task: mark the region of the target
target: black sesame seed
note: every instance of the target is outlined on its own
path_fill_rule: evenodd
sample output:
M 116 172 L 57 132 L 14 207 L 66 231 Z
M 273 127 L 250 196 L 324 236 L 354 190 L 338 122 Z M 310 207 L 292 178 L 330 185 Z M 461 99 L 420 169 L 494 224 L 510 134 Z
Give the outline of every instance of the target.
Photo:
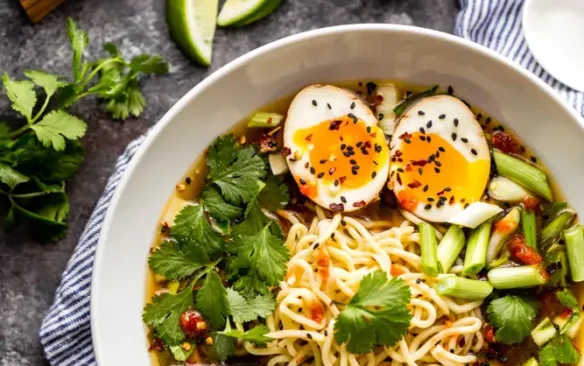
M 428 197 L 427 201 L 428 200 L 429 202 L 433 202 L 436 200 L 432 197 Z
M 530 158 L 531 162 L 536 163 L 537 161 L 536 157 L 532 156 Z
M 422 116 L 425 115 L 425 114 L 426 113 L 421 110 L 419 110 L 418 113 L 418 115 Z
M 486 125 L 490 124 L 491 120 L 490 116 L 489 118 L 488 116 L 485 121 L 485 124 L 488 124 Z
M 299 178 L 299 182 L 303 185 L 307 184 L 306 183 L 306 181 L 305 180 L 301 178 L 300 180 Z
M 521 145 L 520 148 L 520 150 L 523 154 L 526 150 L 525 146 Z
M 342 143 L 340 147 L 342 151 L 343 150 L 346 148 L 346 144 L 343 143 L 343 145 Z
M 382 146 L 377 144 L 375 146 L 375 151 L 378 153 L 380 153 L 382 149 Z
M 440 157 L 440 153 L 438 150 L 435 155 L 437 159 L 438 158 Z
M 339 185 L 339 181 L 337 180 L 334 181 L 334 186 L 338 186 Z
M 426 185 L 423 187 L 423 191 L 426 192 L 428 191 L 429 187 L 430 186 Z
M 457 134 L 456 133 L 452 133 L 452 140 L 455 141 L 456 141 L 457 137 Z
M 361 151 L 364 155 L 369 155 L 369 152 L 364 148 L 362 148 Z
M 426 126 L 427 128 L 431 128 L 432 126 L 432 121 L 431 120 L 427 122 Z
M 373 92 L 374 92 L 378 85 L 372 82 L 368 82 L 366 85 L 367 91 L 370 96 Z
M 356 105 L 355 102 L 352 102 L 350 106 L 351 109 L 354 109 Z
M 360 166 L 359 165 L 355 165 L 351 168 L 356 170 L 360 169 Z
M 430 143 L 431 141 L 431 137 L 429 136 L 427 136 L 427 142 Z
M 424 208 L 427 210 L 431 209 L 432 207 L 432 205 L 430 204 L 426 204 Z
M 312 104 L 313 106 L 317 106 L 317 101 L 316 100 L 312 100 Z
M 318 162 L 321 164 L 325 164 L 327 161 L 327 159 L 322 159 Z
M 426 136 L 419 136 L 420 140 L 422 141 L 426 141 Z
M 468 143 L 468 139 L 466 138 L 461 138 L 461 141 L 465 143 Z
M 439 119 L 443 119 L 447 116 L 445 114 L 441 114 L 440 116 L 439 114 Z
M 411 142 L 411 140 L 409 139 L 404 139 L 404 142 L 408 144 L 412 143 Z
M 366 131 L 367 129 L 367 133 L 370 133 L 371 131 L 371 126 L 367 126 Z
M 459 120 L 455 118 L 453 121 L 455 127 L 458 127 L 459 121 Z
M 422 280 L 421 278 L 417 278 L 416 281 L 417 284 L 419 284 L 423 281 Z
M 377 172 L 374 171 L 372 174 L 372 178 L 375 178 L 377 176 Z
M 316 243 L 313 245 L 313 249 L 315 250 L 319 247 L 320 243 Z
M 384 119 L 384 115 L 385 114 L 381 113 L 378 115 L 378 119 L 380 120 Z
M 324 334 L 326 338 L 328 335 L 328 331 L 326 330 L 324 330 Z
M 480 113 L 476 116 L 477 118 L 477 120 L 481 120 L 482 118 L 482 114 Z
M 468 203 L 466 203 L 464 207 L 465 209 L 471 204 Z
M 342 153 L 344 154 L 343 155 L 346 157 L 350 157 L 351 155 L 351 151 L 346 151 Z
M 435 160 L 435 154 L 431 154 L 428 159 L 428 162 L 431 163 Z
M 354 123 L 357 123 L 358 119 L 353 113 L 349 113 L 348 116 L 350 118 L 352 118 Z
M 373 164 L 377 166 L 378 166 L 378 163 L 375 161 L 373 161 Z
M 345 197 L 343 196 L 341 196 L 340 199 L 343 203 L 347 203 L 347 201 Z
M 418 168 L 418 172 L 421 176 L 423 173 L 423 169 L 422 168 Z
M 352 155 L 350 156 L 355 155 L 355 151 L 354 150 L 350 150 L 349 153 L 349 155 Z
M 320 173 L 316 176 L 320 179 L 321 177 L 322 179 L 325 173 L 323 172 Z
M 352 174 L 355 175 L 359 174 L 358 173 L 358 171 L 356 170 L 352 170 Z
M 401 173 L 402 173 L 405 171 L 401 168 L 397 168 L 397 171 Z
M 435 160 L 434 163 L 436 166 L 441 167 L 441 162 L 437 160 Z
M 186 184 L 190 184 L 191 182 L 191 178 L 189 177 L 187 177 L 185 181 L 186 181 Z
M 363 143 L 360 141 L 358 143 L 357 141 L 356 147 L 359 148 L 361 147 Z
M 357 164 L 356 160 L 352 159 L 350 160 L 350 164 L 355 165 L 353 164 Z
M 448 86 L 448 94 L 451 95 L 452 95 L 454 91 L 452 86 Z
M 440 173 L 440 169 L 436 167 L 434 169 L 436 173 Z
M 473 148 L 472 150 L 471 148 L 471 153 L 476 156 L 477 155 L 478 155 L 477 151 Z
M 425 134 L 425 129 L 422 127 L 420 127 L 419 130 L 422 134 Z
M 439 151 L 444 152 L 445 152 L 445 150 L 441 145 L 438 149 Z
M 341 220 L 341 224 L 342 226 L 346 226 L 346 221 L 345 220 Z
M 313 167 L 310 168 L 310 173 L 313 174 L 315 174 L 315 168 Z
M 331 105 L 328 103 L 327 104 L 328 109 L 332 109 Z

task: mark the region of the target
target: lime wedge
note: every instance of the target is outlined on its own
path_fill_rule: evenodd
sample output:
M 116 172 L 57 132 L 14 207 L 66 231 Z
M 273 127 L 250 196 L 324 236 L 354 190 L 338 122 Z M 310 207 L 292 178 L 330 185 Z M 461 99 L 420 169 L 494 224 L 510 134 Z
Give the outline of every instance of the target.
M 222 8 L 217 20 L 218 25 L 223 27 L 230 26 L 240 26 L 249 24 L 267 16 L 273 12 L 280 4 L 282 0 L 227 0 Z
M 198 63 L 207 66 L 211 64 L 213 40 L 215 32 L 218 9 L 218 0 L 167 0 L 167 21 L 171 35 L 175 41 L 186 55 Z

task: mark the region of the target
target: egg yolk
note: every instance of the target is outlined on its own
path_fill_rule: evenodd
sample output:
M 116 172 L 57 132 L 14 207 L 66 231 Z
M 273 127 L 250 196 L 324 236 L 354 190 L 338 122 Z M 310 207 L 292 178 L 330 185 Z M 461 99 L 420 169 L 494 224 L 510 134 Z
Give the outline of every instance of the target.
M 387 163 L 389 152 L 382 130 L 376 126 L 367 126 L 364 121 L 360 120 L 356 117 L 347 115 L 333 120 L 324 121 L 308 128 L 297 130 L 294 135 L 294 143 L 301 148 L 303 153 L 309 153 L 309 163 L 304 166 L 316 178 L 335 185 L 348 188 L 357 188 L 366 185 L 369 181 L 377 176 L 379 170 Z M 303 181 L 299 182 L 302 191 Z
M 395 152 L 392 158 L 392 169 L 391 176 L 396 175 L 393 180 L 401 183 L 406 188 L 398 194 L 398 200 L 411 203 L 406 208 L 411 211 L 415 208 L 417 202 L 422 202 L 426 205 L 435 205 L 442 200 L 442 204 L 469 203 L 479 200 L 484 192 L 490 172 L 490 159 L 481 159 L 470 162 L 453 146 L 438 134 L 422 134 L 417 132 L 412 134 L 405 134 L 398 137 L 402 140 L 401 149 Z

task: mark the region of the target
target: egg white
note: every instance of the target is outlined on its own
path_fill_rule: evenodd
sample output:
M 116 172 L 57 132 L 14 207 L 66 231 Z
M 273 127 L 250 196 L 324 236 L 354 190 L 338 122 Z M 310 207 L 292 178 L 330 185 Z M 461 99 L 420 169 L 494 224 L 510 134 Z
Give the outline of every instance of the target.
M 314 144 L 322 144 L 333 143 L 329 141 L 313 141 L 305 148 L 296 144 L 294 140 L 294 135 L 298 130 L 312 127 L 324 121 L 329 121 L 351 114 L 364 122 L 366 126 L 371 126 L 383 136 L 381 130 L 377 128 L 378 121 L 369 107 L 355 94 L 347 90 L 332 85 L 311 85 L 300 91 L 292 101 L 288 111 L 283 135 L 284 147 L 290 149 L 290 155 L 286 158 L 291 173 L 295 178 L 297 182 L 301 179 L 309 184 L 316 184 L 318 192 L 316 197 L 308 197 L 319 205 L 327 209 L 331 209 L 331 204 L 336 205 L 342 203 L 344 213 L 360 209 L 353 204 L 364 201 L 367 205 L 377 199 L 380 192 L 387 180 L 389 169 L 389 152 L 385 161 L 379 161 L 377 175 L 366 184 L 357 188 L 350 188 L 340 185 L 336 186 L 316 177 L 306 166 L 310 161 L 310 152 Z M 387 148 L 385 142 L 383 148 Z M 342 197 L 344 202 L 339 201 Z

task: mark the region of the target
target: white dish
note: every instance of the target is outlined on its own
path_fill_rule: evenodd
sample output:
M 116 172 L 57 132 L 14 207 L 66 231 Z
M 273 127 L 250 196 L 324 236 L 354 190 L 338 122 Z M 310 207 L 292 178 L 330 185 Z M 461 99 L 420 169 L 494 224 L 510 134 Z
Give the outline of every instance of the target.
M 452 85 L 458 95 L 479 106 L 515 130 L 551 170 L 569 200 L 579 213 L 584 213 L 584 197 L 581 193 L 584 171 L 579 169 L 584 161 L 584 123 L 574 111 L 565 105 L 552 89 L 534 76 L 489 50 L 460 38 L 443 33 L 414 27 L 391 25 L 353 25 L 327 28 L 300 34 L 271 43 L 241 57 L 219 70 L 191 90 L 168 112 L 151 132 L 130 164 L 112 200 L 98 245 L 93 275 L 91 308 L 93 344 L 99 365 L 149 365 L 151 361 L 147 349 L 146 328 L 140 319 L 146 296 L 147 259 L 161 211 L 181 176 L 212 140 L 260 106 L 291 93 L 308 84 L 348 80 L 399 79 L 412 83 Z
M 529 48 L 542 67 L 560 82 L 574 89 L 584 92 L 584 71 L 582 67 L 584 63 L 584 42 L 581 38 L 584 34 L 584 1 L 580 0 L 526 0 L 524 4 L 522 20 L 523 31 Z

